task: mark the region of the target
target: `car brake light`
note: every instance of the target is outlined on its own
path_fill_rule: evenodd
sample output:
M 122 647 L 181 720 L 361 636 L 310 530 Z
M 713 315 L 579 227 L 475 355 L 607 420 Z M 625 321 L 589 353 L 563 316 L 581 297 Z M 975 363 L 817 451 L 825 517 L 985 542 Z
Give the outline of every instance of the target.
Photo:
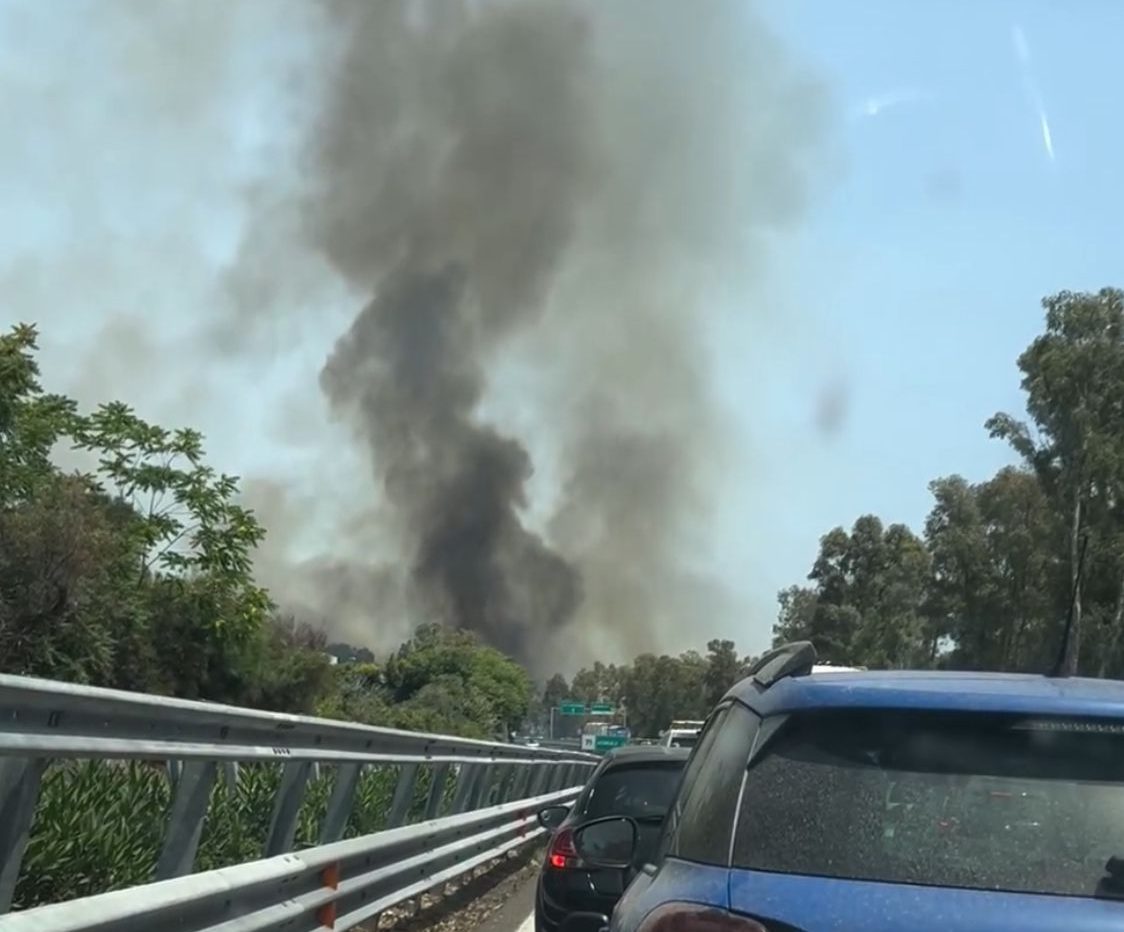
M 571 829 L 566 828 L 559 831 L 555 834 L 550 844 L 548 855 L 548 862 L 552 868 L 559 869 L 575 868 L 579 866 L 579 860 L 578 853 L 574 844 L 574 835 Z
M 662 906 L 650 913 L 641 924 L 636 932 L 769 932 L 766 928 L 755 920 L 735 915 L 716 909 L 696 904 L 675 903 Z

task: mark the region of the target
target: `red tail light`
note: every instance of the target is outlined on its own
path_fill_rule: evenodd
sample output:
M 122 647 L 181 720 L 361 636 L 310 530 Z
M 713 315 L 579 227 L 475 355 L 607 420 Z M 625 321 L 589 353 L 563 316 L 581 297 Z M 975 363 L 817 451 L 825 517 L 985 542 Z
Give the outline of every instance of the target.
M 567 828 L 559 831 L 554 835 L 550 844 L 548 855 L 548 862 L 551 867 L 557 869 L 577 868 L 580 862 L 574 842 L 573 831 Z
M 644 919 L 636 932 L 769 932 L 757 921 L 715 909 L 694 904 L 667 904 L 655 910 Z

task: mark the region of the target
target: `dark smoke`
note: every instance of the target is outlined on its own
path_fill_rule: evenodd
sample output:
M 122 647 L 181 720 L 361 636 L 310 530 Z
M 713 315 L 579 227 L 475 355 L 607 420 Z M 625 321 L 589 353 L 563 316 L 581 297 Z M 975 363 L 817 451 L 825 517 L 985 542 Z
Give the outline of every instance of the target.
M 345 280 L 362 309 L 337 343 L 320 376 L 325 398 L 365 447 L 390 518 L 385 532 L 396 544 L 392 562 L 407 574 L 410 612 L 474 630 L 538 668 L 698 640 L 698 631 L 729 631 L 742 609 L 706 571 L 709 521 L 730 465 L 722 419 L 712 400 L 704 340 L 720 306 L 753 307 L 756 280 L 776 233 L 799 217 L 820 159 L 824 94 L 795 70 L 743 0 L 574 2 L 515 0 L 375 2 L 326 2 L 324 49 L 335 49 L 310 137 L 310 173 L 299 196 L 300 241 L 287 244 L 268 220 L 292 213 L 283 195 L 242 248 L 254 267 L 234 269 L 243 327 L 269 322 L 273 308 L 246 298 L 281 293 L 262 271 L 298 268 L 300 249 L 320 257 Z M 537 412 L 533 433 L 518 439 L 503 424 L 505 366 L 515 362 L 534 373 L 528 397 L 505 401 Z M 553 501 L 529 501 L 533 449 L 557 482 Z M 367 565 L 381 577 L 387 568 L 364 553 L 344 552 L 332 576 L 353 582 Z M 290 572 L 283 585 L 308 591 L 328 578 Z M 329 586 L 307 601 L 343 604 Z
M 530 634 L 557 631 L 569 622 L 579 601 L 578 570 L 522 524 L 532 460 L 523 445 L 478 421 L 489 354 L 503 336 L 538 313 L 569 236 L 589 165 L 581 127 L 589 121 L 587 91 L 581 80 L 585 29 L 572 10 L 531 4 L 506 5 L 474 18 L 468 6 L 361 3 L 334 5 L 351 36 L 318 137 L 319 188 L 309 208 L 318 244 L 333 265 L 356 285 L 378 290 L 332 353 L 320 381 L 334 409 L 348 413 L 371 449 L 379 480 L 397 515 L 406 560 L 423 611 L 452 625 L 477 631 L 493 644 L 520 657 L 531 656 Z M 439 16 L 419 21 L 410 17 L 420 9 Z
M 517 442 L 475 422 L 473 414 L 484 386 L 483 370 L 471 349 L 473 338 L 464 309 L 467 281 L 456 267 L 440 272 L 420 273 L 405 269 L 390 277 L 339 344 L 323 370 L 322 385 L 334 406 L 355 411 L 364 434 L 373 446 L 387 498 L 397 507 L 410 547 L 411 572 L 426 609 L 449 623 L 477 631 L 493 644 L 519 657 L 529 656 L 528 632 L 555 630 L 569 621 L 578 599 L 577 571 L 522 525 L 518 509 L 525 505 L 524 485 L 532 470 L 529 455 Z
M 279 602 L 356 643 L 389 647 L 424 619 L 471 627 L 541 669 L 697 645 L 703 637 L 765 627 L 714 575 L 714 517 L 730 484 L 753 482 L 753 463 L 736 459 L 713 385 L 710 347 L 732 319 L 766 344 L 775 322 L 758 286 L 782 233 L 802 218 L 813 182 L 825 166 L 825 95 L 770 35 L 751 0 L 255 0 L 219 5 L 190 0 L 78 0 L 61 20 L 37 0 L 8 0 L 0 19 L 18 39 L 12 90 L 0 103 L 12 142 L 0 159 L 33 193 L 10 210 L 15 230 L 36 231 L 55 214 L 57 239 L 28 237 L 0 269 L 11 303 L 56 339 L 50 383 L 77 379 L 84 402 L 124 396 L 159 423 L 202 427 L 217 465 L 256 477 L 246 492 L 271 532 L 256 568 Z M 769 399 L 738 399 L 751 410 Z

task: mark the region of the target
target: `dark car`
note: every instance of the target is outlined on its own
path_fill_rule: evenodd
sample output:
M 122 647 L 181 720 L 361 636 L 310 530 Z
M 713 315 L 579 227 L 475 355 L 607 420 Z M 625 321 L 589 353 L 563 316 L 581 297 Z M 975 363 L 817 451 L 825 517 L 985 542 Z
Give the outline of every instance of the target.
M 652 859 L 668 807 L 675 794 L 689 750 L 655 746 L 632 746 L 615 749 L 599 764 L 573 807 L 552 807 L 539 813 L 540 822 L 553 832 L 537 886 L 535 913 L 536 932 L 599 932 L 632 876 L 631 867 L 593 869 L 584 864 L 573 845 L 574 832 L 589 822 L 611 816 L 626 816 L 636 827 L 636 864 Z
M 1103 932 L 1124 929 L 1124 682 L 1011 674 L 932 672 L 811 673 L 814 651 L 803 643 L 766 656 L 758 669 L 731 690 L 709 718 L 682 780 L 656 851 L 645 862 L 612 914 L 611 932 L 903 932 Z M 628 819 L 612 818 L 585 824 L 573 844 L 586 863 L 607 867 L 632 864 L 638 830 Z

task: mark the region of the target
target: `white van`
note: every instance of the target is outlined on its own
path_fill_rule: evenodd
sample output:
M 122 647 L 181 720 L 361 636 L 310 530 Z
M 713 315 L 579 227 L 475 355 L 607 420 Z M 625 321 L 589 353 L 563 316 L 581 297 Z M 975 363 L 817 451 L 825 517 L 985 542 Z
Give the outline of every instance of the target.
M 699 733 L 705 723 L 700 721 L 673 721 L 668 730 L 661 735 L 659 744 L 664 747 L 675 748 L 692 748 L 697 741 Z

